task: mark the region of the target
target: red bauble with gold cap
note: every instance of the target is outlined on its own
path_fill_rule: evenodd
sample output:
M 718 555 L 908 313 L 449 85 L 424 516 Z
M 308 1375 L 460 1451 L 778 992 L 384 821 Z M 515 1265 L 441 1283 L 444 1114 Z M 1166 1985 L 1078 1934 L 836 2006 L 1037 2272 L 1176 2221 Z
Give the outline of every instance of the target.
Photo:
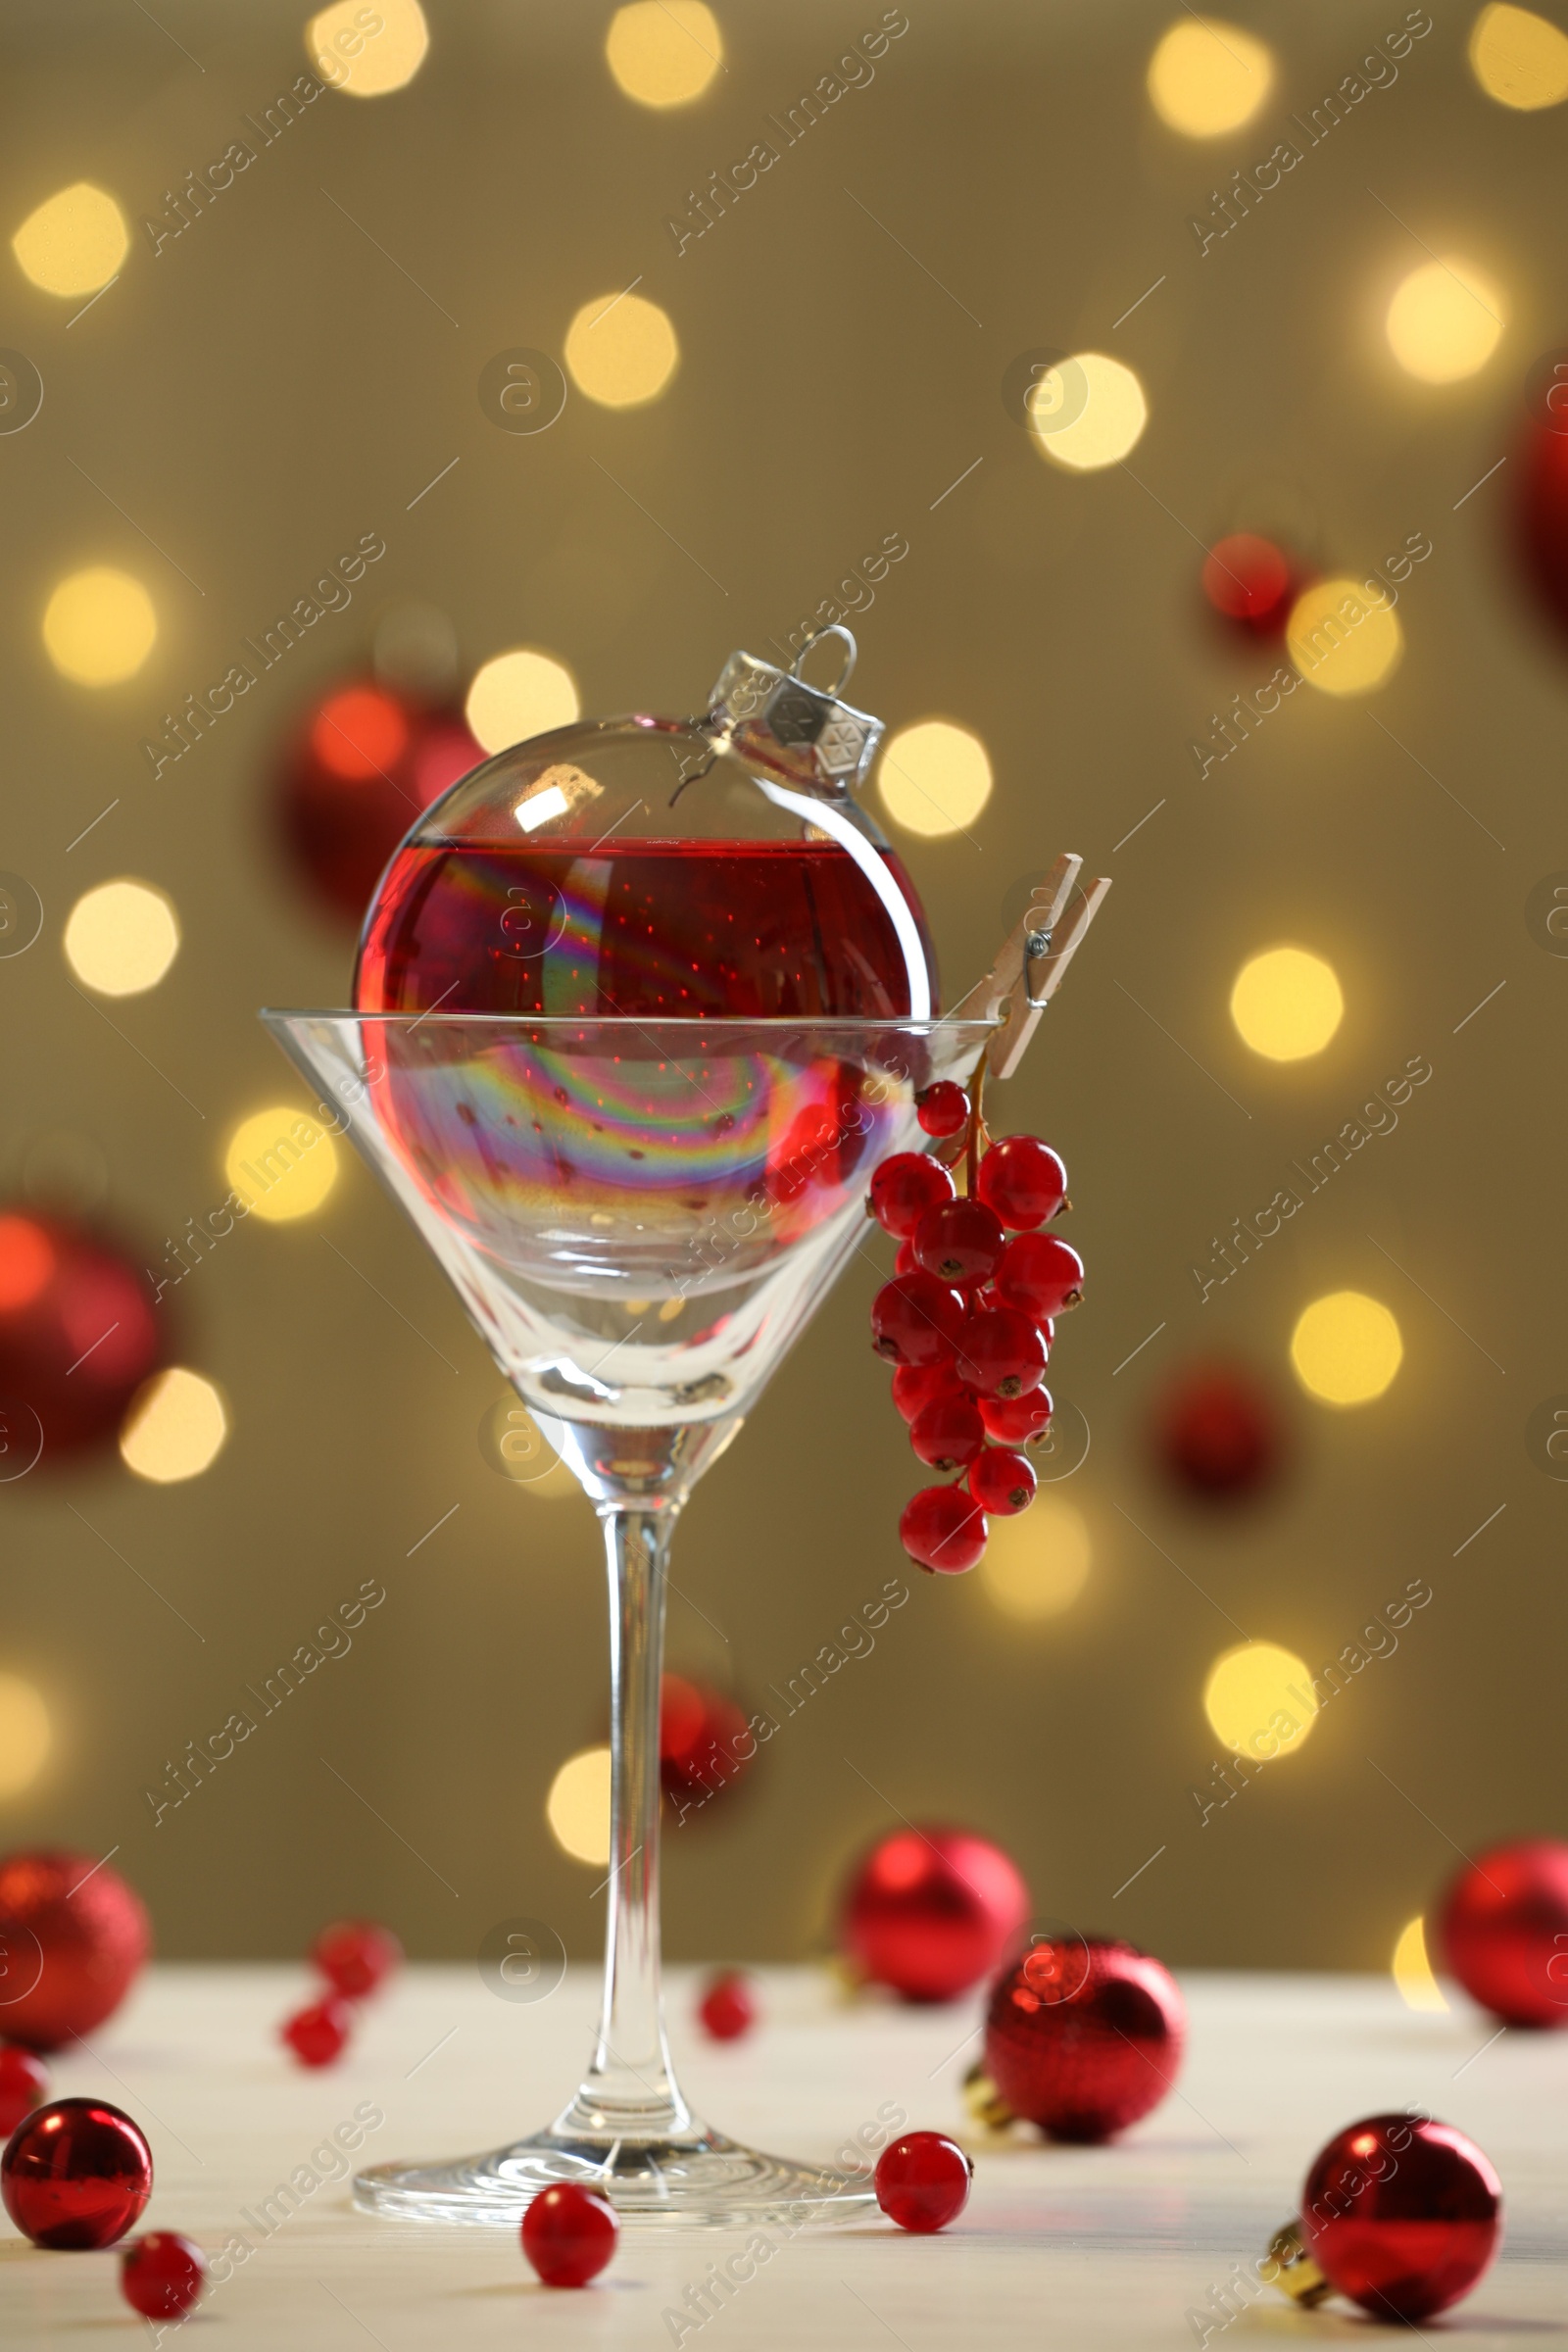
M 1164 2099 L 1179 2070 L 1186 2037 L 1186 2011 L 1175 1982 L 1159 1961 L 1119 1940 L 1063 1935 L 1038 1938 L 993 1987 L 985 2030 L 984 2072 L 1005 2109 L 1059 2140 L 1097 2143 L 1129 2127 Z
M 877 1844 L 858 1865 L 848 1885 L 841 1913 L 840 1945 L 846 1958 L 862 1979 L 888 1986 L 909 2002 L 938 2002 L 956 1998 L 992 1973 L 1020 1937 L 1028 1917 L 1029 1892 L 1015 1865 L 998 1845 L 962 1829 L 927 1825 L 900 1830 Z
M 356 924 L 361 923 L 386 863 L 412 825 L 450 785 L 485 760 L 459 708 L 429 703 L 368 678 L 340 685 L 312 708 L 283 760 L 276 812 L 287 850 L 321 901 Z
M 1300 2228 L 1307 2250 L 1331 2285 L 1380 2320 L 1415 2324 L 1446 2308 L 1469 2291 L 1492 2263 L 1501 2232 L 1501 2189 L 1496 2174 L 1479 2147 L 1453 2127 L 1405 2112 L 1371 2116 L 1336 2134 L 1315 2159 L 1302 2189 Z
M 40 2050 L 52 2050 L 91 2032 L 117 2009 L 140 1972 L 152 1942 L 142 1900 L 119 1874 L 96 1855 L 56 1849 L 14 1852 L 0 1861 L 0 1943 L 7 1957 L 0 2030 L 7 2040 Z

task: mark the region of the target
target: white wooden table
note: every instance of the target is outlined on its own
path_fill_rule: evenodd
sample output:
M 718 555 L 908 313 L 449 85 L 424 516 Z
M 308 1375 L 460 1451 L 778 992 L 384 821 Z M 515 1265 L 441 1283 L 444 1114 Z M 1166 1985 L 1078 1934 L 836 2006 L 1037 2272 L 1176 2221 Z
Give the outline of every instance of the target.
M 1446 2016 L 1407 2013 L 1387 1981 L 1207 1976 L 1186 1980 L 1193 2029 L 1180 2093 L 1118 2145 L 1097 2150 L 981 2146 L 974 2196 L 960 2223 L 939 2238 L 909 2238 L 881 2223 L 796 2237 L 713 2318 L 679 2340 L 723 2352 L 1031 2346 L 1176 2347 L 1199 2340 L 1188 2315 L 1261 2250 L 1322 2140 L 1356 2116 L 1415 2102 L 1471 2132 L 1499 2169 L 1507 2201 L 1507 2245 L 1473 2298 L 1422 2332 L 1461 2346 L 1568 2346 L 1568 2036 L 1502 2035 L 1468 2006 Z M 726 2237 L 625 2231 L 612 2268 L 590 2290 L 555 2293 L 536 2285 L 511 2233 L 387 2225 L 353 2212 L 330 2137 L 358 2109 L 382 2114 L 359 2161 L 471 2153 L 537 2127 L 567 2096 L 589 2038 L 597 1984 L 584 1969 L 537 2007 L 502 2003 L 469 1968 L 412 1968 L 368 2019 L 346 2060 L 320 2075 L 298 2071 L 271 2038 L 276 2020 L 301 1996 L 303 1971 L 162 1967 L 84 2054 L 56 2065 L 55 2093 L 103 2093 L 138 2117 L 153 2146 L 158 2180 L 144 2226 L 183 2230 L 214 2253 L 242 2231 L 257 2249 L 211 2296 L 181 2352 L 347 2352 L 374 2340 L 387 2352 L 526 2344 L 655 2348 L 677 2340 L 664 2315 L 732 2244 Z M 764 1972 L 765 2026 L 745 2042 L 706 2045 L 689 2024 L 691 1977 L 675 1971 L 669 1996 L 684 2085 L 711 2122 L 759 2144 L 820 2162 L 890 2101 L 916 2125 L 958 2131 L 974 2005 L 933 2012 L 840 2002 L 822 1975 Z M 9 2352 L 133 2343 L 145 2328 L 119 2298 L 115 2256 L 35 2252 L 0 2222 L 0 2344 Z M 1268 2291 L 1208 2341 L 1370 2341 L 1371 2326 L 1347 2307 L 1303 2315 Z M 264 2201 L 303 2166 L 326 2177 L 268 2234 Z

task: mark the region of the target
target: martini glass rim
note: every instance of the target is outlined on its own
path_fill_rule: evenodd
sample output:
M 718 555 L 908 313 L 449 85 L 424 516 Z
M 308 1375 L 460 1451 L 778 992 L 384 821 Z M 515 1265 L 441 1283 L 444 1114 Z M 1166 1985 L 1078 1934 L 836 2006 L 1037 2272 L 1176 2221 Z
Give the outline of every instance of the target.
M 654 1029 L 696 1035 L 721 1031 L 763 1031 L 781 1036 L 831 1033 L 872 1035 L 889 1033 L 927 1035 L 939 1032 L 968 1032 L 979 1038 L 993 1033 L 1003 1025 L 998 1018 L 950 1015 L 888 1016 L 647 1015 L 552 1014 L 441 1011 L 395 1013 L 364 1009 L 263 1006 L 256 1017 L 268 1022 L 375 1023 L 384 1027 L 413 1029 L 423 1025 L 484 1027 L 502 1031 L 546 1029 L 565 1033 L 591 1029 L 642 1034 Z

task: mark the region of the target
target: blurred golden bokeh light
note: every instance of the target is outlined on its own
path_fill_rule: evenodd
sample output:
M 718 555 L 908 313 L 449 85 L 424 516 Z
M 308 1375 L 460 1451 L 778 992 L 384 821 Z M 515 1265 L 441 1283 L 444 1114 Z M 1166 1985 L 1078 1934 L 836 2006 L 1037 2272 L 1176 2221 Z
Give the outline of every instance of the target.
M 1344 999 L 1336 974 L 1325 960 L 1301 949 L 1286 945 L 1254 956 L 1240 969 L 1229 1001 L 1233 1021 L 1244 1042 L 1258 1054 L 1280 1061 L 1296 1060 L 1320 1053 L 1334 1037 L 1343 1018 Z
M 141 669 L 158 638 L 157 616 L 149 593 L 137 578 L 112 567 L 96 565 L 69 576 L 56 588 L 46 608 L 42 625 L 45 648 L 56 668 L 74 683 L 96 687 L 123 682 Z
M 1469 377 L 1485 367 L 1498 344 L 1504 325 L 1502 298 L 1494 283 L 1460 257 L 1448 256 L 1414 269 L 1397 287 L 1387 311 L 1386 333 L 1396 360 L 1407 373 L 1426 383 L 1445 384 Z
M 1396 1988 L 1407 2006 L 1416 2011 L 1446 2012 L 1449 2006 L 1431 1967 L 1426 1945 L 1423 1919 L 1418 1916 L 1409 1922 L 1398 1936 L 1392 1959 L 1392 1972 Z
M 1262 1762 L 1294 1750 L 1309 1736 L 1318 1705 L 1307 1667 L 1298 1655 L 1269 1641 L 1246 1642 L 1221 1654 L 1210 1669 L 1203 1690 L 1203 1710 L 1216 1737 L 1235 1752 Z
M 1092 1566 L 1092 1543 L 1085 1518 L 1069 1501 L 1043 1493 L 1025 1514 L 991 1519 L 987 1546 L 980 1567 L 980 1583 L 989 1599 L 1007 1618 L 1022 1622 L 1037 1622 L 1059 1615 L 1071 1607 L 1085 1586 Z
M 380 96 L 404 88 L 419 71 L 429 47 L 429 28 L 417 0 L 377 0 L 373 9 L 362 5 L 360 0 L 340 0 L 312 19 L 306 31 L 306 50 L 313 67 L 329 86 L 360 98 Z
M 124 877 L 95 887 L 78 899 L 66 921 L 62 942 L 64 954 L 75 977 L 96 993 L 114 998 L 138 994 L 154 987 L 168 973 L 178 952 L 181 936 L 172 901 L 150 884 Z
M 1287 651 L 1305 683 L 1334 697 L 1353 697 L 1373 691 L 1391 676 L 1402 656 L 1403 640 L 1397 617 L 1390 605 L 1373 601 L 1360 582 L 1348 577 L 1336 577 L 1313 583 L 1298 598 L 1287 626 Z
M 33 211 L 12 237 L 13 252 L 25 276 L 42 290 L 66 299 L 91 294 L 108 284 L 120 271 L 128 249 L 129 237 L 124 218 L 116 200 L 91 182 L 79 181 L 56 193 Z
M 44 1699 L 30 1684 L 13 1674 L 0 1672 L 0 1799 L 17 1795 L 32 1784 L 46 1762 L 52 1742 L 52 1728 Z
M 225 1181 L 254 1213 L 269 1222 L 286 1222 L 315 1213 L 330 1194 L 340 1171 L 334 1138 L 317 1119 L 290 1105 L 277 1105 L 253 1114 L 240 1123 L 229 1140 L 224 1158 Z
M 607 1745 L 597 1745 L 576 1753 L 561 1766 L 552 1783 L 546 1805 L 547 1823 L 560 1847 L 574 1859 L 601 1868 L 609 1862 L 611 1850 L 611 1751 Z
M 1391 1310 L 1366 1295 L 1348 1290 L 1321 1297 L 1307 1307 L 1297 1322 L 1291 1343 L 1292 1363 L 1304 1389 L 1321 1401 L 1338 1406 L 1355 1406 L 1382 1396 L 1398 1371 L 1404 1353 L 1399 1327 Z
M 1189 16 L 1172 24 L 1155 48 L 1148 72 L 1148 88 L 1155 111 L 1169 127 L 1187 137 L 1209 138 L 1235 129 L 1250 120 L 1266 100 L 1275 79 L 1270 50 L 1232 23 Z
M 1148 421 L 1148 404 L 1139 376 L 1124 364 L 1100 353 L 1084 352 L 1045 370 L 1030 391 L 1027 406 L 1037 449 L 1055 466 L 1072 472 L 1096 470 L 1120 462 L 1136 446 Z
M 214 1383 L 184 1367 L 172 1367 L 145 1382 L 128 1408 L 120 1439 L 120 1451 L 128 1469 L 153 1484 L 172 1484 L 200 1475 L 214 1462 L 226 1441 L 228 1426 L 223 1400 Z
M 495 754 L 531 737 L 572 723 L 580 714 L 580 699 L 572 672 L 558 658 L 533 649 L 513 649 L 486 662 L 476 673 L 466 697 L 466 715 L 470 732 L 488 754 Z
M 945 719 L 928 719 L 901 730 L 885 745 L 878 772 L 879 790 L 890 816 L 908 833 L 940 838 L 964 829 L 979 815 L 991 794 L 993 779 L 989 758 L 981 739 L 966 729 Z
M 606 37 L 606 57 L 614 79 L 628 96 L 647 106 L 661 108 L 686 104 L 704 91 L 722 65 L 722 40 L 717 21 L 702 0 L 637 0 L 616 10 Z
M 617 409 L 647 404 L 662 395 L 679 364 L 679 345 L 669 317 L 656 304 L 630 291 L 601 296 L 581 307 L 570 321 L 564 354 L 574 382 L 587 397 L 604 406 Z
M 1470 65 L 1482 91 L 1501 105 L 1517 111 L 1534 111 L 1554 106 L 1568 96 L 1568 35 L 1535 12 L 1498 1 L 1482 9 L 1472 28 L 1468 48 Z

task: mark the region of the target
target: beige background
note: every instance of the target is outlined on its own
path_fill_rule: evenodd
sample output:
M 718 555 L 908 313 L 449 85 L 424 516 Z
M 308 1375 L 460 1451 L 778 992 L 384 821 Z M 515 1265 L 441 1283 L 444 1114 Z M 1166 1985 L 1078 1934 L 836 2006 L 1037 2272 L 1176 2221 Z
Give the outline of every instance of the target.
M 259 1004 L 342 1004 L 353 943 L 311 911 L 270 843 L 269 763 L 307 694 L 364 662 L 377 606 L 420 595 L 452 613 L 469 662 L 525 639 L 569 661 L 589 710 L 696 704 L 731 648 L 782 634 L 885 532 L 910 541 L 864 624 L 858 696 L 896 724 L 940 711 L 986 738 L 998 785 L 974 838 L 906 846 L 955 996 L 985 965 L 1010 886 L 1070 844 L 1117 887 L 1006 1110 L 1067 1153 L 1092 1294 L 1056 1357 L 1095 1443 L 1069 1490 L 1094 1528 L 1094 1574 L 1072 1612 L 1032 1632 L 1000 1619 L 977 1581 L 919 1585 L 877 1644 L 775 1739 L 747 1794 L 669 1838 L 667 1941 L 679 1955 L 798 1956 L 816 1945 L 845 1858 L 903 1814 L 970 1821 L 1019 1856 L 1043 1912 L 1132 1934 L 1177 1963 L 1375 1967 L 1465 1845 L 1564 1823 L 1560 1730 L 1563 1493 L 1526 1455 L 1528 1414 L 1567 1382 L 1560 1340 L 1561 1005 L 1568 970 L 1531 941 L 1524 900 L 1565 852 L 1559 760 L 1568 668 L 1514 586 L 1504 531 L 1518 465 L 1454 505 L 1514 442 L 1525 369 L 1561 337 L 1563 115 L 1505 115 L 1473 86 L 1454 11 L 1237 235 L 1200 259 L 1186 217 L 1352 65 L 1380 22 L 1361 8 L 1237 12 L 1277 45 L 1283 83 L 1256 126 L 1204 150 L 1158 129 L 1142 87 L 1164 9 L 909 4 L 909 33 L 726 221 L 677 260 L 662 223 L 695 179 L 743 152 L 860 25 L 839 7 L 718 0 L 729 69 L 698 106 L 660 117 L 621 98 L 601 61 L 606 7 L 433 0 L 433 52 L 411 90 L 372 105 L 327 96 L 176 246 L 146 250 L 75 326 L 0 253 L 4 332 L 45 374 L 39 421 L 0 447 L 7 522 L 0 625 L 7 729 L 3 856 L 44 898 L 45 936 L 0 973 L 6 1177 L 50 1130 L 96 1138 L 110 1170 L 107 1211 L 148 1247 L 219 1198 L 228 1127 L 293 1085 L 253 1017 Z M 499 1382 L 415 1237 L 357 1167 L 318 1222 L 238 1232 L 184 1288 L 185 1351 L 229 1396 L 233 1439 L 207 1477 L 160 1491 L 109 1466 L 5 1489 L 0 1663 L 44 1690 L 60 1729 L 56 1759 L 0 1835 L 120 1848 L 171 1953 L 285 1955 L 339 1908 L 384 1913 L 424 1955 L 470 1955 L 499 1917 L 530 1912 L 588 1953 L 601 1911 L 541 1817 L 556 1764 L 603 1730 L 605 1630 L 595 1529 L 585 1504 L 514 1492 L 484 1465 L 475 1433 Z M 903 1566 L 894 1525 L 913 1468 L 864 1339 L 871 1270 L 857 1265 L 689 1512 L 676 1560 L 673 1659 L 762 1694 Z M 72 177 L 98 179 L 137 217 L 300 70 L 299 7 L 170 0 L 145 13 L 55 0 L 8 13 L 2 227 Z M 1418 529 L 1435 543 L 1403 599 L 1405 664 L 1369 706 L 1298 693 L 1244 754 L 1200 782 L 1186 745 L 1221 699 L 1262 681 L 1275 659 L 1211 634 L 1195 600 L 1199 541 L 1265 517 L 1290 522 L 1317 561 L 1361 570 Z M 1203 1829 L 1188 1792 L 1215 1758 L 1199 1693 L 1235 1622 L 1321 1661 L 1417 1574 L 1435 1600 L 1293 1757 Z M 1294 1479 L 1262 1509 L 1220 1523 L 1173 1499 L 1147 1466 L 1148 1406 L 1174 1367 L 1212 1346 L 1277 1371 L 1297 1441 Z M 636 276 L 675 320 L 684 360 L 667 398 L 624 416 L 574 399 L 545 437 L 506 436 L 478 409 L 479 369 L 511 344 L 559 348 L 572 313 Z M 1112 350 L 1142 373 L 1153 414 L 1131 468 L 1073 480 L 1046 466 L 1003 409 L 1007 363 L 1035 345 Z M 364 529 L 388 540 L 375 573 L 196 753 L 150 784 L 138 739 Z M 1396 373 L 1381 312 L 1425 246 L 1465 251 L 1507 291 L 1506 339 L 1475 382 L 1435 393 Z M 80 889 L 125 871 L 171 892 L 185 929 L 174 972 L 105 1022 L 67 985 L 58 933 Z M 1188 1266 L 1410 1055 L 1433 1080 L 1240 1281 L 1200 1306 Z M 368 1576 L 389 1592 L 353 1646 L 156 1831 L 141 1790 Z M 47 667 L 37 621 L 57 577 L 102 560 L 149 581 L 163 636 L 139 679 L 89 697 Z M 1292 1396 L 1284 1350 L 1302 1303 L 1348 1282 L 1396 1309 L 1408 1354 L 1382 1403 L 1338 1416 Z M 1225 1009 L 1237 963 L 1284 936 L 1332 958 L 1349 1008 L 1329 1052 L 1283 1071 L 1245 1051 Z M 71 466 L 74 458 L 207 591 L 193 591 Z M 113 1544 L 202 1632 L 202 1643 L 107 1548 Z M 332 209 L 329 189 L 418 286 Z

